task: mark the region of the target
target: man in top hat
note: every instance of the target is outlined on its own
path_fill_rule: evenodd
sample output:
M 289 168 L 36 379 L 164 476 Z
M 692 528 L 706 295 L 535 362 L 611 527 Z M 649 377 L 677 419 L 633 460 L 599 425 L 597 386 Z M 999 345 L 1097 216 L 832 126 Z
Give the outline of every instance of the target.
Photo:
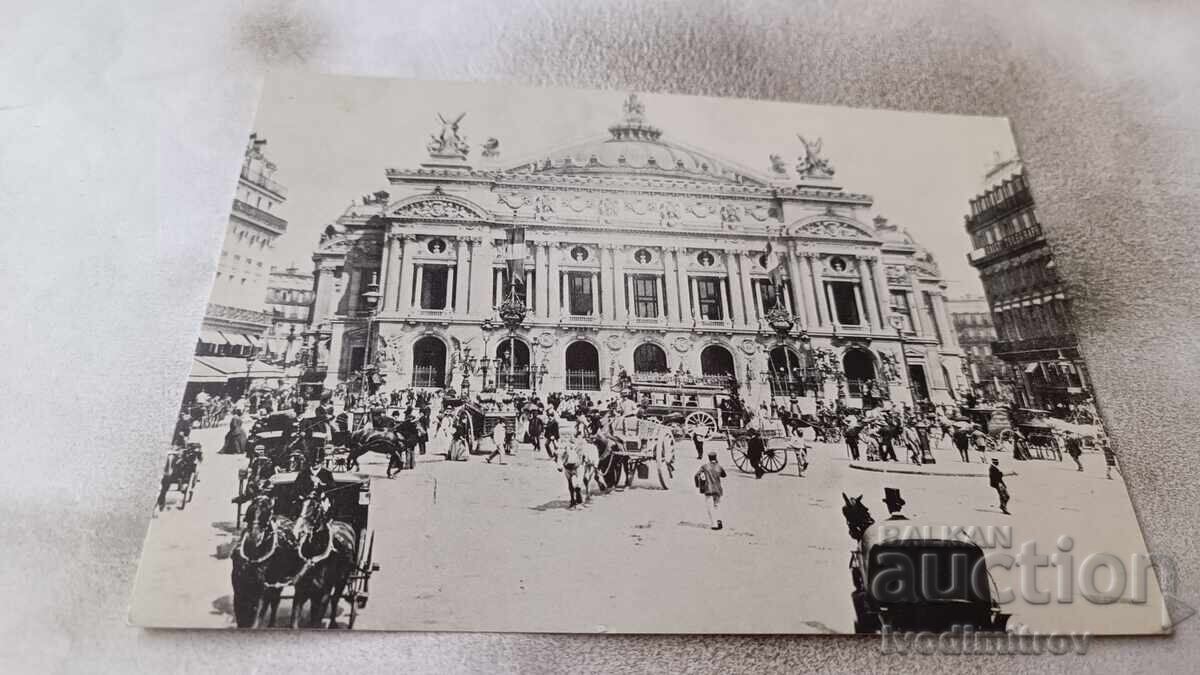
M 1002 470 L 999 467 L 999 459 L 993 458 L 989 470 L 989 478 L 990 486 L 996 490 L 999 497 L 1001 511 L 1007 515 L 1011 515 L 1006 506 L 1009 500 L 1009 495 Z
M 906 502 L 901 496 L 898 488 L 884 487 L 885 497 L 883 501 L 887 508 L 889 513 L 889 520 L 908 520 L 908 517 L 901 513 L 901 511 Z

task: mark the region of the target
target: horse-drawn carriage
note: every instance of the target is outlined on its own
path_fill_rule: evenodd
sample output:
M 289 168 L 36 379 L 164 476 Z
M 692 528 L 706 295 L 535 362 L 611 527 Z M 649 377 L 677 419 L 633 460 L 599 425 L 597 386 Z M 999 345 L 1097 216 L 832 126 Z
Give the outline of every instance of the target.
M 617 442 L 600 455 L 598 468 L 609 487 L 616 483 L 623 467 L 625 474 L 625 487 L 631 487 L 635 475 L 641 479 L 648 479 L 650 475 L 650 463 L 654 464 L 656 478 L 663 489 L 669 489 L 668 481 L 674 476 L 675 440 L 671 427 L 651 419 L 631 417 L 614 419 L 609 430 Z
M 177 491 L 181 495 L 177 508 L 182 511 L 193 497 L 196 484 L 198 480 L 198 465 L 203 459 L 201 444 L 189 441 L 183 448 L 176 447 L 169 451 L 165 460 L 159 493 L 156 504 L 158 510 L 163 511 L 166 507 L 168 491 Z
M 671 427 L 681 435 L 690 435 L 694 433 L 706 438 L 724 430 L 740 428 L 743 424 L 728 388 L 728 379 L 723 376 L 683 376 L 669 373 L 659 374 L 639 374 L 625 383 L 629 392 L 642 407 L 646 416 L 652 420 L 662 422 L 671 419 L 681 420 Z
M 300 628 L 307 604 L 307 627 L 319 627 L 327 616 L 329 629 L 336 627 L 343 600 L 346 605 L 345 628 L 354 628 L 359 611 L 367 605 L 371 575 L 380 568 L 373 560 L 374 532 L 369 526 L 370 477 L 355 473 L 331 474 L 334 482 L 322 492 L 305 490 L 307 483 L 294 472 L 276 474 L 269 479 L 269 487 L 253 499 L 247 511 L 247 522 L 233 554 L 234 607 L 238 627 L 273 627 L 281 600 L 290 600 L 291 626 Z
M 795 462 L 799 476 L 803 476 L 808 467 L 808 454 L 809 446 L 806 440 L 790 433 L 780 424 L 764 424 L 759 428 L 750 428 L 733 429 L 729 430 L 729 448 L 734 465 L 743 472 L 751 473 L 755 471 L 751 458 L 750 445 L 756 434 L 763 441 L 763 447 L 759 461 L 759 468 L 766 473 L 776 473 L 782 471 L 789 462 L 789 453 L 795 455 Z

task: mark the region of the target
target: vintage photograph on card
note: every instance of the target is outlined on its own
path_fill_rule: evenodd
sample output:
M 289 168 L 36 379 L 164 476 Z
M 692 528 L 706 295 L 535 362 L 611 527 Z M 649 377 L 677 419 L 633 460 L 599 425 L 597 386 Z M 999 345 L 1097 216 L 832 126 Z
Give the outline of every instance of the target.
M 220 251 L 196 251 L 197 265 L 218 262 L 174 431 L 160 446 L 162 473 L 145 477 L 158 488 L 132 600 L 131 623 L 145 627 L 273 628 L 604 633 L 879 633 L 920 631 L 1040 635 L 1165 633 L 1164 602 L 1074 332 L 1071 291 L 1061 277 L 1008 120 L 617 91 L 570 91 L 491 84 L 419 82 L 278 72 L 268 76 L 235 182 Z

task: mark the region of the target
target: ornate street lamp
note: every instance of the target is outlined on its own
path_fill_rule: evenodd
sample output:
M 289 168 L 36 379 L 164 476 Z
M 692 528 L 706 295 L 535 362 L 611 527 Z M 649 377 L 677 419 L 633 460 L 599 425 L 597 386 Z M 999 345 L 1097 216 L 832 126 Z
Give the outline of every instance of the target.
M 361 394 L 365 397 L 369 392 L 369 383 L 375 371 L 375 366 L 372 353 L 374 320 L 381 296 L 378 283 L 378 273 L 373 273 L 371 282 L 361 296 L 366 305 L 367 310 L 366 315 L 367 320 L 366 333 L 366 339 L 363 365 L 361 373 Z

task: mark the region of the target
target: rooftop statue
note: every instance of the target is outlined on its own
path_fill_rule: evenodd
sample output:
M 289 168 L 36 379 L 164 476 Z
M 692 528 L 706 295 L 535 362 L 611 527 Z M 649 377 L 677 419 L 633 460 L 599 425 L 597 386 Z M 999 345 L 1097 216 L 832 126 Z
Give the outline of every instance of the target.
M 452 120 L 448 120 L 439 113 L 438 118 L 442 127 L 439 133 L 431 136 L 431 140 L 427 145 L 428 152 L 434 156 L 466 156 L 469 152 L 470 148 L 465 135 L 459 135 L 459 124 L 464 117 L 466 113 L 462 113 Z
M 624 104 L 624 111 L 626 116 L 626 120 L 632 122 L 643 122 L 645 115 L 645 105 L 640 101 L 635 93 L 631 93 L 626 100 Z
M 799 158 L 796 168 L 797 174 L 801 177 L 829 178 L 833 176 L 835 172 L 827 159 L 820 156 L 822 145 L 822 139 L 818 138 L 814 141 L 810 141 L 801 135 L 796 135 L 805 147 L 805 155 Z

